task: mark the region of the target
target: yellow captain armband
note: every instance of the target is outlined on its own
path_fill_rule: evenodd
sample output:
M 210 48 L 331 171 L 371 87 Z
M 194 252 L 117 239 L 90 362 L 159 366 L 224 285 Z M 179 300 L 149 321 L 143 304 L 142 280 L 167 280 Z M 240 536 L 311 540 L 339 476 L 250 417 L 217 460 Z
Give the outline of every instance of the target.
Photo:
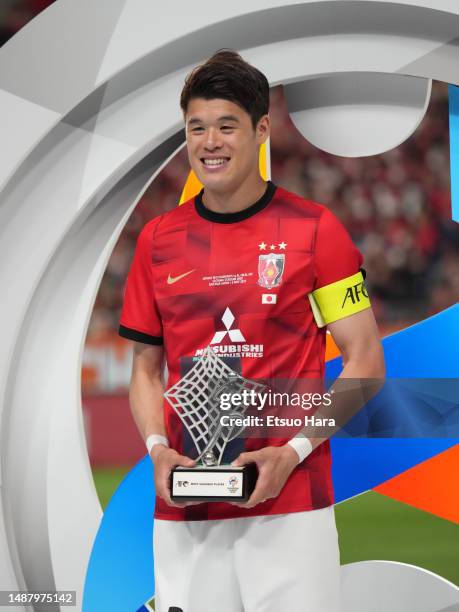
M 346 317 L 361 311 L 371 306 L 369 298 L 364 282 L 364 277 L 361 271 L 352 276 L 335 282 L 315 290 L 308 295 L 315 320 L 319 328 L 323 327 L 328 324 Z

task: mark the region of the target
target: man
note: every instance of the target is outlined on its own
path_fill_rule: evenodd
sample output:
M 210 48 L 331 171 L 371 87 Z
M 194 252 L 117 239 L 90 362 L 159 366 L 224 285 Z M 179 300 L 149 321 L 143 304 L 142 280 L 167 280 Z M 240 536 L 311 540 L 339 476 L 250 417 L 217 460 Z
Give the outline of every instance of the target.
M 168 388 L 187 373 L 208 345 L 245 378 L 321 378 L 324 374 L 325 322 L 340 350 L 345 364 L 340 378 L 382 378 L 384 371 L 382 349 L 360 270 L 362 258 L 340 223 L 326 208 L 263 181 L 258 171 L 259 147 L 269 138 L 269 85 L 264 75 L 232 51 L 220 51 L 188 76 L 181 97 L 190 165 L 205 188 L 197 197 L 148 223 L 141 232 L 126 287 L 119 334 L 135 341 L 130 400 L 133 414 L 153 461 L 156 492 L 154 543 L 157 611 L 163 612 L 176 605 L 186 612 L 271 612 L 339 612 L 339 554 L 333 508 L 329 442 L 322 437 L 299 435 L 291 440 L 247 439 L 234 464 L 256 463 L 260 474 L 254 491 L 247 503 L 174 504 L 170 499 L 169 476 L 173 466 L 194 466 L 185 449 L 187 441 L 180 419 L 163 399 L 163 356 L 168 364 Z

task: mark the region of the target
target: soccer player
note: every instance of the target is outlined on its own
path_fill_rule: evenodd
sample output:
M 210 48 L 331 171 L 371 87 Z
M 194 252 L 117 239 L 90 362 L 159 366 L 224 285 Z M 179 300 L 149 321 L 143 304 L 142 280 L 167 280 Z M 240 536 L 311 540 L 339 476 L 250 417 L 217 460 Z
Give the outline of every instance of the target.
M 178 416 L 164 399 L 163 362 L 167 362 L 169 388 L 188 372 L 208 345 L 239 374 L 250 379 L 323 377 L 327 325 L 342 354 L 344 367 L 340 378 L 382 378 L 385 366 L 378 333 L 361 272 L 362 257 L 342 225 L 327 208 L 263 180 L 259 173 L 259 147 L 269 138 L 269 87 L 266 77 L 234 52 L 223 49 L 188 75 L 181 96 L 190 165 L 204 186 L 199 195 L 175 209 L 151 220 L 141 231 L 127 281 L 119 334 L 135 342 L 130 401 L 135 421 L 146 442 L 153 463 L 156 494 L 154 547 L 157 611 L 164 612 L 177 605 L 187 612 L 339 612 L 339 543 L 334 519 L 329 440 L 299 434 L 291 440 L 246 439 L 235 464 L 257 463 L 259 475 L 256 487 L 247 503 L 172 503 L 168 479 L 173 466 L 193 466 L 187 434 Z

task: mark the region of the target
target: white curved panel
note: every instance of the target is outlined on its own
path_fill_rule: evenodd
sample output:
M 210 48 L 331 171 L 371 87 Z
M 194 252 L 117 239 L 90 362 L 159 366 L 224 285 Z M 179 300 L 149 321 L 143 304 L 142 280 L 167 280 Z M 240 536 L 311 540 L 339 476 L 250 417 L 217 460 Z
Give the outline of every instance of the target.
M 119 77 L 127 83 L 126 94 L 194 63 L 223 45 L 246 50 L 250 59 L 259 63 L 272 82 L 288 82 L 290 65 L 299 66 L 298 76 L 356 70 L 395 72 L 431 78 L 441 78 L 432 72 L 443 73 L 442 79 L 457 83 L 455 64 L 459 6 L 452 7 L 448 13 L 440 9 L 450 6 L 448 2 L 419 2 L 417 7 L 413 2 L 345 1 L 262 2 L 254 0 L 248 5 L 219 5 L 203 0 L 198 11 L 169 4 L 160 8 L 167 14 L 156 13 L 156 5 L 145 0 L 118 0 L 108 3 L 94 3 L 88 0 L 75 3 L 71 0 L 60 0 L 33 21 L 2 48 L 0 55 L 0 81 L 2 89 L 46 108 L 61 116 L 65 115 L 99 87 L 100 108 L 110 103 L 110 87 L 119 87 Z M 13 137 L 22 127 L 19 111 L 4 124 L 5 135 Z M 0 165 L 0 185 L 7 179 L 6 170 Z M 151 36 L 152 28 L 160 18 L 162 26 Z M 43 134 L 54 126 L 51 118 Z
M 390 561 L 374 560 L 342 565 L 341 576 L 343 607 L 343 612 L 444 612 L 448 611 L 452 612 L 459 609 L 459 588 L 448 581 L 426 570 L 412 565 Z
M 361 73 L 340 73 L 309 79 L 303 82 L 292 83 L 284 87 L 287 104 L 292 121 L 305 138 L 319 148 L 332 154 L 349 157 L 354 157 L 375 155 L 394 148 L 406 140 L 415 130 L 424 116 L 430 99 L 431 85 L 430 80 L 393 74 Z

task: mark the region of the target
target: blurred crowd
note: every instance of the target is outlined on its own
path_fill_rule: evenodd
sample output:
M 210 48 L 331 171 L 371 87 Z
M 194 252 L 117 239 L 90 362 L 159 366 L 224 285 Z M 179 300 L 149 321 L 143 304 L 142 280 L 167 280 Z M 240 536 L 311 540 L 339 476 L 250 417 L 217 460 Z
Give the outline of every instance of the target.
M 446 84 L 434 83 L 429 107 L 424 118 L 412 136 L 398 147 L 380 155 L 361 158 L 342 158 L 322 152 L 307 142 L 294 127 L 289 119 L 281 91 L 273 94 L 272 175 L 280 185 L 327 206 L 341 219 L 364 256 L 364 262 L 373 305 L 379 324 L 396 327 L 424 318 L 458 301 L 459 293 L 459 225 L 451 220 L 449 159 L 448 92 Z
M 364 158 L 342 158 L 322 152 L 306 141 L 290 121 L 281 86 L 273 89 L 271 99 L 272 132 L 271 141 L 272 179 L 279 185 L 329 207 L 342 221 L 363 254 L 368 286 L 377 319 L 383 333 L 403 327 L 442 310 L 459 300 L 459 225 L 451 220 L 447 85 L 434 82 L 430 103 L 425 117 L 413 135 L 400 146 L 383 154 Z M 99 339 L 114 333 L 118 325 L 124 284 L 140 229 L 152 217 L 177 205 L 189 171 L 186 153 L 183 148 L 154 180 L 133 212 L 112 254 L 98 294 L 88 336 Z M 0 45 L 35 14 L 53 3 L 49 0 L 3 0 L 0 10 Z

